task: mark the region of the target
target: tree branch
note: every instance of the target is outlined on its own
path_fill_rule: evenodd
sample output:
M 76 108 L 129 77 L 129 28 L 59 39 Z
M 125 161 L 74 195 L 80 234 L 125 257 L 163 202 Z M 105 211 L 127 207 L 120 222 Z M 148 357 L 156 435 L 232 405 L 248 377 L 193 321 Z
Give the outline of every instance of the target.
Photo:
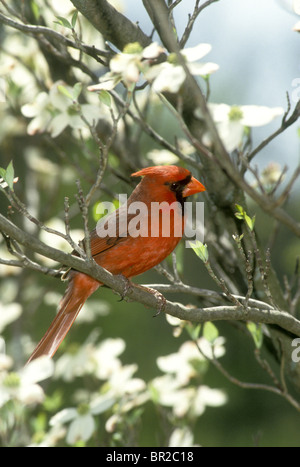
M 107 40 L 113 43 L 119 50 L 123 50 L 126 44 L 133 42 L 139 42 L 144 48 L 151 43 L 151 38 L 144 34 L 142 30 L 114 8 L 110 3 L 105 0 L 70 0 L 73 4 Z
M 262 309 L 252 307 L 248 307 L 246 313 L 243 307 L 233 306 L 220 306 L 204 308 L 191 308 L 176 302 L 166 301 L 164 312 L 185 321 L 190 321 L 194 323 L 203 323 L 207 321 L 229 320 L 248 321 L 252 321 L 257 323 L 274 324 L 291 333 L 296 336 L 300 336 L 300 321 L 285 311 L 280 311 L 268 308 Z M 0 230 L 26 248 L 30 248 L 30 250 L 72 268 L 84 273 L 90 276 L 121 294 L 123 293 L 123 285 L 117 276 L 115 276 L 101 267 L 92 259 L 85 261 L 75 256 L 63 252 L 45 244 L 32 235 L 22 230 L 0 213 Z M 128 298 L 153 309 L 157 309 L 158 303 L 156 296 L 150 293 L 143 286 L 132 284 L 127 293 Z
M 31 36 L 44 36 L 50 39 L 53 39 L 63 44 L 68 47 L 74 48 L 80 50 L 96 59 L 98 58 L 98 55 L 108 58 L 111 56 L 111 52 L 99 49 L 95 47 L 73 41 L 62 34 L 50 28 L 45 26 L 24 24 L 14 20 L 6 16 L 0 12 L 0 22 L 4 24 L 20 31 Z M 102 59 L 101 64 L 106 64 Z

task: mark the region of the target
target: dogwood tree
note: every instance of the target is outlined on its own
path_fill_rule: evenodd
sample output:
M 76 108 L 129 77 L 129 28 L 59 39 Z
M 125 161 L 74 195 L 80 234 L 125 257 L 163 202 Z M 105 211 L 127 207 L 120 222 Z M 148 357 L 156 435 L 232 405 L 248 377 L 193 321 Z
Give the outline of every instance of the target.
M 300 400 L 296 392 L 300 387 L 299 258 L 293 249 L 290 269 L 283 274 L 277 236 L 299 242 L 300 224 L 298 213 L 289 202 L 297 191 L 300 169 L 299 164 L 291 173 L 274 161 L 260 169 L 255 158 L 291 126 L 297 132 L 300 104 L 288 96 L 285 109 L 275 99 L 272 106 L 211 101 L 210 92 L 220 65 L 209 59 L 212 47 L 205 39 L 195 46 L 187 45 L 206 8 L 217 8 L 221 0 L 194 1 L 192 11 L 186 11 L 186 23 L 182 33 L 177 32 L 176 11 L 182 0 L 142 0 L 143 8 L 153 29 L 146 31 L 131 21 L 119 2 L 104 0 L 67 0 L 61 1 L 31 0 L 27 2 L 0 2 L 1 49 L 0 68 L 1 160 L 0 167 L 0 277 L 0 418 L 0 435 L 3 445 L 57 446 L 61 445 L 114 446 L 153 444 L 168 446 L 194 446 L 203 444 L 196 426 L 204 411 L 231 403 L 230 393 L 208 381 L 208 368 L 215 368 L 222 377 L 218 380 L 243 390 L 249 389 L 282 399 L 290 409 L 300 413 Z M 90 261 L 79 242 L 99 218 L 99 203 L 108 201 L 118 206 L 117 193 L 132 191 L 131 173 L 145 165 L 179 164 L 189 168 L 205 185 L 204 240 L 191 241 L 188 249 L 181 245 L 168 261 L 156 268 L 156 284 L 148 284 L 166 297 L 165 307 L 156 320 L 163 320 L 162 335 L 168 335 L 169 347 L 161 346 L 154 330 L 150 344 L 140 336 L 149 326 L 149 311 L 157 309 L 156 296 L 133 284 L 127 292 L 128 303 L 118 304 L 111 291 L 101 291 L 88 302 L 80 315 L 78 326 L 52 364 L 44 358 L 22 368 L 46 324 L 61 296 L 62 265 L 81 271 L 99 280 L 115 292 L 122 295 L 123 285 L 120 280 Z M 251 350 L 242 365 L 252 365 L 249 377 L 237 366 L 232 369 L 223 360 L 231 344 L 224 336 L 226 329 L 238 336 L 243 335 L 245 348 Z M 253 144 L 253 132 L 275 121 L 277 129 L 257 144 Z M 149 407 L 156 408 L 157 416 L 150 424 L 159 438 L 147 433 L 141 438 L 140 427 L 149 420 Z M 150 373 L 135 362 L 133 354 L 149 354 L 155 371 Z M 130 314 L 131 308 L 145 315 L 146 325 L 139 330 Z M 98 328 L 118 319 L 117 332 L 109 325 L 102 336 Z M 162 114 L 164 118 L 164 129 L 158 123 Z M 286 1 L 295 13 L 298 6 Z M 38 383 L 46 378 L 48 383 L 42 387 Z

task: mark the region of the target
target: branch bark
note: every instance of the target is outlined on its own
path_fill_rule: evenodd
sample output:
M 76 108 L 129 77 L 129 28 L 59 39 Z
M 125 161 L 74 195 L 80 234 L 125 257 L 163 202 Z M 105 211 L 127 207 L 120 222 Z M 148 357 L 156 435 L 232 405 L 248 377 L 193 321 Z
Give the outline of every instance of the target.
M 139 28 L 139 26 L 133 23 L 127 18 L 116 10 L 112 5 L 105 0 L 71 0 L 73 4 L 90 22 L 103 36 L 107 40 L 113 43 L 119 50 L 123 50 L 125 45 L 131 42 L 139 42 L 144 48 L 153 41 Z

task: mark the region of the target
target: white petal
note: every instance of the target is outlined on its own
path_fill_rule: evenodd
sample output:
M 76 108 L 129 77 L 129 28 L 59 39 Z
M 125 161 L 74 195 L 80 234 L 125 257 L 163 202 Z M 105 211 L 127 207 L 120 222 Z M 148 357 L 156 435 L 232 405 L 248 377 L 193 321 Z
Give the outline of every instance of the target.
M 18 399 L 25 405 L 35 404 L 43 402 L 44 398 L 44 392 L 40 385 L 34 384 L 35 385 L 31 385 L 21 386 L 21 387 L 18 392 Z
M 151 82 L 156 78 L 157 78 L 160 73 L 162 72 L 165 67 L 169 67 L 170 65 L 169 63 L 165 62 L 158 65 L 155 65 L 151 67 L 145 72 L 144 73 L 145 78 L 150 82 Z
M 151 59 L 156 58 L 162 53 L 166 50 L 157 44 L 159 43 L 153 42 L 143 50 L 142 55 L 144 59 Z
M 140 72 L 138 67 L 134 61 L 131 61 L 126 68 L 123 73 L 123 78 L 127 84 L 135 83 L 139 80 Z
M 102 342 L 100 346 L 101 352 L 103 352 L 103 357 L 105 354 L 107 358 L 110 358 L 118 356 L 125 350 L 126 345 L 124 340 L 120 338 L 107 338 L 106 340 Z
M 173 326 L 180 326 L 182 324 L 182 320 L 180 320 L 180 319 L 167 314 L 166 315 L 166 319 L 169 324 Z
M 227 396 L 226 395 L 222 390 L 216 389 L 211 389 L 210 387 L 206 386 L 200 386 L 200 387 L 197 392 L 197 398 L 201 399 L 205 405 L 213 406 L 216 407 L 221 406 L 225 404 L 227 400 Z
M 20 371 L 20 376 L 23 384 L 32 384 L 46 379 L 53 375 L 54 367 L 53 360 L 46 356 L 42 356 L 32 361 L 27 365 Z
M 60 133 L 62 133 L 64 129 L 68 126 L 69 122 L 69 120 L 68 115 L 64 112 L 54 117 L 50 123 L 48 128 L 48 132 L 49 130 L 53 138 L 57 137 Z
M 204 358 L 203 357 L 197 348 L 197 346 L 191 341 L 185 341 L 181 346 L 179 352 L 183 359 L 188 363 L 192 360 L 201 360 L 201 362 Z
M 215 122 L 222 122 L 227 120 L 228 119 L 228 115 L 230 111 L 231 107 L 229 105 L 225 104 L 216 104 L 212 103 L 208 105 L 208 106 L 211 113 L 212 117 Z
M 33 104 L 26 104 L 22 106 L 21 109 L 22 114 L 26 117 L 31 118 L 36 116 L 38 112 L 36 106 Z
M 13 360 L 10 356 L 3 354 L 5 353 L 0 353 L 0 372 L 6 370 L 7 370 L 13 366 Z
M 7 325 L 12 322 L 16 320 L 20 316 L 22 312 L 22 308 L 20 304 L 16 303 L 12 303 L 10 304 L 4 305 L 0 303 L 0 332 L 2 332 Z
M 222 357 L 225 353 L 225 348 L 224 346 L 225 340 L 221 335 L 214 340 L 213 346 L 208 340 L 203 337 L 198 340 L 198 343 L 201 350 L 207 357 L 211 359 L 215 357 L 218 358 Z
M 300 30 L 300 21 L 299 21 L 294 25 L 293 29 L 294 31 L 299 32 Z
M 73 89 L 69 86 L 68 86 L 62 81 L 57 81 L 51 88 L 49 94 L 50 100 L 54 107 L 62 111 L 65 111 L 66 109 L 70 104 L 70 99 L 65 95 L 61 92 L 59 91 L 58 86 L 62 86 L 71 94 L 69 95 L 73 95 Z
M 170 437 L 168 446 L 171 447 L 193 447 L 193 435 L 191 431 L 190 431 L 188 427 L 184 427 L 182 428 L 176 428 L 173 432 Z
M 191 407 L 191 403 L 195 396 L 195 388 L 193 387 L 188 387 L 190 388 L 185 388 L 179 391 L 178 390 L 177 397 L 178 395 L 178 400 L 174 400 L 173 404 L 173 410 L 174 414 L 178 417 L 183 417 L 190 411 Z
M 107 78 L 107 79 L 102 81 L 98 84 L 89 86 L 87 89 L 88 91 L 92 92 L 104 90 L 113 90 L 117 83 L 115 79 L 115 78 L 110 77 L 112 78 Z
M 68 125 L 75 129 L 82 129 L 86 127 L 86 125 L 82 119 L 81 118 L 79 114 L 75 114 L 70 116 L 69 117 Z M 90 121 L 89 122 L 91 124 L 94 122 Z M 88 119 L 90 120 L 90 118 Z
M 275 118 L 284 114 L 284 109 L 280 107 L 271 108 L 263 106 L 248 105 L 246 106 L 240 106 L 243 113 L 243 117 L 242 122 L 243 125 L 252 127 L 265 125 L 271 122 Z
M 10 398 L 10 394 L 6 387 L 0 387 L 0 409 Z
M 215 72 L 219 69 L 219 65 L 216 64 L 211 62 L 207 62 L 209 63 L 192 63 L 188 65 L 188 67 L 192 75 L 197 75 L 204 76 L 209 75 Z
M 293 0 L 293 8 L 294 12 L 298 15 L 300 15 L 300 0 Z
M 74 408 L 66 408 L 56 414 L 51 418 L 49 422 L 50 426 L 60 425 L 68 422 L 72 420 L 76 417 L 78 413 L 76 409 Z
M 140 392 L 146 389 L 146 385 L 145 381 L 139 378 L 132 378 L 131 380 L 127 381 L 124 385 L 124 394 L 125 392 L 128 394 L 132 394 Z
M 42 109 L 43 109 L 48 105 L 49 101 L 49 96 L 46 92 L 42 92 L 41 94 L 40 92 L 36 98 L 35 102 L 28 104 L 23 105 L 21 109 L 23 115 L 27 117 L 33 117 L 38 116 Z
M 116 400 L 115 397 L 108 396 L 104 395 L 102 395 L 91 402 L 90 407 L 92 415 L 93 414 L 99 414 L 104 412 L 108 409 L 114 404 Z
M 187 48 L 182 51 L 181 53 L 186 57 L 187 61 L 191 62 L 199 60 L 209 53 L 213 47 L 209 44 L 203 43 L 191 48 Z
M 244 127 L 241 123 L 241 121 L 226 121 L 217 124 L 217 128 L 221 138 L 224 144 L 227 151 L 231 152 L 237 148 L 238 148 L 242 140 L 244 132 Z
M 182 362 L 179 353 L 174 353 L 166 356 L 162 356 L 157 358 L 157 365 L 160 370 L 167 373 L 176 373 Z
M 121 53 L 116 55 L 110 60 L 109 67 L 110 65 L 110 70 L 114 73 L 121 73 L 121 74 L 125 71 L 129 64 L 134 58 L 135 56 L 132 54 L 129 54 Z
M 176 93 L 178 92 L 186 77 L 184 70 L 181 66 L 175 66 L 166 63 L 155 80 L 154 80 L 152 88 L 155 92 L 159 92 L 168 91 L 172 93 Z
M 300 15 L 300 0 L 277 0 L 282 6 L 291 12 L 295 14 Z
M 84 414 L 86 415 L 79 416 L 71 423 L 68 432 L 66 440 L 68 444 L 73 444 L 79 441 L 87 441 L 92 435 L 94 431 L 95 427 L 95 423 L 93 417 L 89 414 Z
M 29 124 L 27 128 L 27 133 L 30 135 L 34 135 L 38 133 L 42 133 L 47 129 L 48 125 L 51 120 L 52 117 L 49 111 L 43 111 L 40 115 L 36 116 Z
M 166 164 L 170 165 L 178 163 L 178 158 L 175 154 L 168 150 L 164 149 L 160 150 L 159 149 L 155 149 L 147 153 L 147 158 L 151 159 L 154 163 L 156 165 L 162 165 Z M 165 315 L 168 316 L 170 315 Z
M 119 422 L 120 423 L 122 420 L 120 414 L 114 414 L 106 421 L 105 426 L 105 428 L 108 433 L 110 433 L 114 432 Z

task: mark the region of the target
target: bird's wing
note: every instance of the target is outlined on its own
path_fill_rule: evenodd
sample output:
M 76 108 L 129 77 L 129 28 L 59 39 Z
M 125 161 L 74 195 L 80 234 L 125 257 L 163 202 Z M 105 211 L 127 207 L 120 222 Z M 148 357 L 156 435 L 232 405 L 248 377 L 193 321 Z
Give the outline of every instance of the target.
M 105 251 L 127 240 L 128 238 L 128 225 L 130 221 L 136 214 L 128 214 L 126 205 L 121 207 L 98 222 L 98 223 L 95 229 L 91 232 L 90 237 L 91 253 L 93 257 L 95 257 Z

